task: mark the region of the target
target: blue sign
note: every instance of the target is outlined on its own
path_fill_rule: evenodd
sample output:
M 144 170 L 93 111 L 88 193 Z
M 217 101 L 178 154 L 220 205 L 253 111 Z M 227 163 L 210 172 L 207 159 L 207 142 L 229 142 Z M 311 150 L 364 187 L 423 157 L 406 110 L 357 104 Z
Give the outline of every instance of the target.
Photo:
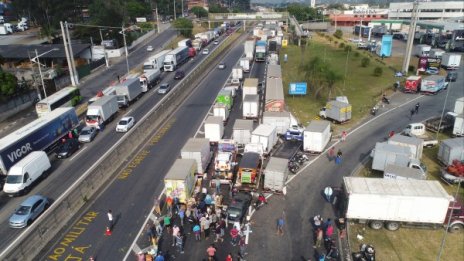
M 298 83 L 290 83 L 289 88 L 289 95 L 306 95 L 307 93 L 307 83 L 305 82 L 302 82 Z

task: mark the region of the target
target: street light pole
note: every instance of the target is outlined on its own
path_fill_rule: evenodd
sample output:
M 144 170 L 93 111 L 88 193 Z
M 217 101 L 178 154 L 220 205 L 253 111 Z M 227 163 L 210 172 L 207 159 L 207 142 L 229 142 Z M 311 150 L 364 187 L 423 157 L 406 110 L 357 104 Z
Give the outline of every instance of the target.
M 413 3 L 412 18 L 411 16 L 410 27 L 408 33 L 408 39 L 407 39 L 405 56 L 404 58 L 402 68 L 402 72 L 406 74 L 408 71 L 412 49 L 416 27 L 416 25 L 418 17 L 419 10 L 418 9 L 419 5 L 419 1 L 414 1 Z
M 173 0 L 173 4 L 174 16 L 174 20 L 176 20 L 176 0 Z
M 128 75 L 130 71 L 128 59 L 128 51 L 126 39 L 124 26 L 122 26 L 122 31 L 124 43 L 125 49 L 126 59 L 126 63 L 127 73 Z
M 47 96 L 45 87 L 42 73 L 41 69 L 41 65 L 39 59 L 39 57 L 37 49 L 35 49 L 35 51 L 36 57 L 39 70 L 39 74 L 41 79 L 41 82 L 44 93 L 45 99 Z

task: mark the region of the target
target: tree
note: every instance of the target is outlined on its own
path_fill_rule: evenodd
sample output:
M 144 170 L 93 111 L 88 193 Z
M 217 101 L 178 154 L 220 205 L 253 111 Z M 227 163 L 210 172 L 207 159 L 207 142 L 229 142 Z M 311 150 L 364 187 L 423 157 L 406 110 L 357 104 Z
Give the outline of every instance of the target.
M 11 96 L 16 93 L 17 87 L 17 78 L 12 74 L 7 72 L 1 71 L 0 72 L 0 95 L 8 97 Z
M 286 8 L 276 8 L 276 11 L 281 12 L 283 12 L 288 11 L 290 15 L 294 15 L 297 20 L 302 22 L 305 21 L 309 21 L 313 20 L 322 19 L 322 15 L 318 13 L 316 9 L 308 7 L 307 5 L 304 5 L 296 3 L 291 3 L 293 4 L 289 4 Z
M 192 7 L 190 11 L 198 17 L 196 18 L 208 17 L 208 11 L 202 7 L 196 6 L 194 7 Z
M 370 59 L 366 57 L 362 58 L 361 62 L 361 66 L 364 67 L 368 67 L 368 66 L 370 63 Z
M 228 9 L 225 7 L 219 6 L 221 5 L 214 3 L 216 4 L 213 4 L 209 5 L 209 13 L 228 13 Z
M 129 0 L 131 1 L 127 1 L 126 5 L 127 13 L 128 16 L 131 21 L 135 21 L 136 16 L 137 17 L 146 17 L 150 15 L 151 11 L 150 12 L 151 9 L 148 3 L 135 0 Z
M 373 73 L 374 76 L 379 77 L 383 74 L 383 69 L 380 67 L 375 67 Z
M 333 35 L 335 37 L 339 39 L 342 39 L 343 35 L 343 32 L 339 29 L 337 29 Z
M 324 74 L 324 79 L 326 83 L 326 86 L 328 90 L 328 99 L 330 100 L 334 87 L 335 83 L 341 80 L 342 78 L 342 76 L 331 69 L 327 70 L 326 70 Z
M 193 28 L 193 24 L 191 20 L 184 18 L 180 18 L 176 20 L 175 20 L 173 24 L 174 27 L 179 31 L 181 35 L 188 38 L 191 37 Z

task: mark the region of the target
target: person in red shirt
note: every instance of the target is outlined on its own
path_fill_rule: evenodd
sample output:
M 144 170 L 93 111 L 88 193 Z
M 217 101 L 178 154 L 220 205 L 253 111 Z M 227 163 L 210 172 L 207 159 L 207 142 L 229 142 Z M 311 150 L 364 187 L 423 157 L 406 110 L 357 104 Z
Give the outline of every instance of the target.
M 233 254 L 229 253 L 226 258 L 226 261 L 233 261 L 232 255 Z
M 208 255 L 208 257 L 215 257 L 216 249 L 214 245 L 212 244 L 211 243 L 210 247 L 208 247 L 206 251 Z
M 231 242 L 234 247 L 237 243 L 239 238 L 239 232 L 235 226 L 231 229 L 230 234 L 232 238 L 232 242 Z

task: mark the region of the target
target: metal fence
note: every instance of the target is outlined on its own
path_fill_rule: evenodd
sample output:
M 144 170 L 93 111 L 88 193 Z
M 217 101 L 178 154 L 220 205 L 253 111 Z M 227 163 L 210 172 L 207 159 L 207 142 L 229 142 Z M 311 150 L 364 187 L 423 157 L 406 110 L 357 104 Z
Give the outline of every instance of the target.
M 232 35 L 220 46 L 216 49 L 183 80 L 179 84 L 175 89 L 142 118 L 132 130 L 130 135 L 126 135 L 111 148 L 88 170 L 69 188 L 58 198 L 46 213 L 40 217 L 28 228 L 26 233 L 21 234 L 12 244 L 11 247 L 0 253 L 0 260 L 34 260 L 48 242 L 54 238 L 60 231 L 72 218 L 100 188 L 115 176 L 119 174 L 118 171 L 122 166 L 129 155 L 133 155 L 141 145 L 145 143 L 148 138 L 153 135 L 156 131 L 184 101 L 189 95 L 196 85 L 192 83 L 202 78 L 201 75 L 211 68 L 211 64 L 217 61 L 216 57 L 223 54 L 223 50 L 228 47 L 238 38 L 237 35 Z M 120 162 L 120 164 L 113 164 L 116 162 Z

